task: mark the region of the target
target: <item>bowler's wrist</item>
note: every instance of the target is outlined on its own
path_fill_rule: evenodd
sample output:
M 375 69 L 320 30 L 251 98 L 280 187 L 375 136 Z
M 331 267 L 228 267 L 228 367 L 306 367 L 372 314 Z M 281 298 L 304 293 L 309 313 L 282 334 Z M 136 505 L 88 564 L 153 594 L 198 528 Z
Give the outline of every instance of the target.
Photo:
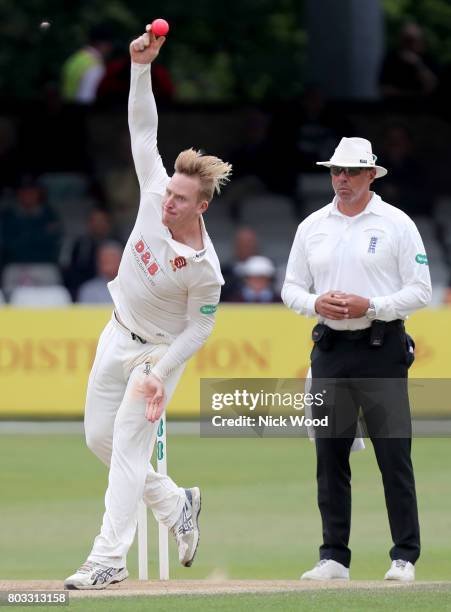
M 141 71 L 144 67 L 148 67 L 150 66 L 152 62 L 141 62 L 134 60 L 132 60 L 131 63 L 131 69 L 134 71 Z

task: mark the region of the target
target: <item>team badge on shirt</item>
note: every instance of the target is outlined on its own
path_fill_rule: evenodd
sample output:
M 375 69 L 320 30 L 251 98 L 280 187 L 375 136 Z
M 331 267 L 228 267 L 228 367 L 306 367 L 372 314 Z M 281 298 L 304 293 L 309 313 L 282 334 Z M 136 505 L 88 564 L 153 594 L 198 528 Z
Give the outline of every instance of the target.
M 183 256 L 178 256 L 172 260 L 171 258 L 170 263 L 174 272 L 186 266 L 187 264 L 186 260 Z
M 378 239 L 378 237 L 374 236 L 373 235 L 370 239 L 368 250 L 368 253 L 370 253 L 374 254 L 376 251 L 376 247 Z

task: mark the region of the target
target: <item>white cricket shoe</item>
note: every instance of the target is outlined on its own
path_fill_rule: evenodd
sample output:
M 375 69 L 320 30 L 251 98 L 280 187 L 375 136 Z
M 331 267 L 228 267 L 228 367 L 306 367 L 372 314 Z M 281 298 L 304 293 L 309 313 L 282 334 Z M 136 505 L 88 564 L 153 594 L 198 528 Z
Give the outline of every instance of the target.
M 313 569 L 302 574 L 301 580 L 349 580 L 349 569 L 343 565 L 331 559 L 323 559 L 318 562 Z
M 396 559 L 398 560 L 393 560 L 390 569 L 386 573 L 384 577 L 385 580 L 412 581 L 416 580 L 415 579 L 415 568 L 413 564 L 407 561 L 400 559 Z
M 201 508 L 201 493 L 198 487 L 185 489 L 186 498 L 185 503 L 179 518 L 170 530 L 175 537 L 178 548 L 180 562 L 183 566 L 188 567 L 192 565 L 197 549 L 199 541 L 199 535 L 198 518 Z
M 105 589 L 108 585 L 120 582 L 126 579 L 129 575 L 126 568 L 118 568 L 108 567 L 92 561 L 86 561 L 75 573 L 67 578 L 64 582 L 64 588 L 70 590 L 97 589 Z

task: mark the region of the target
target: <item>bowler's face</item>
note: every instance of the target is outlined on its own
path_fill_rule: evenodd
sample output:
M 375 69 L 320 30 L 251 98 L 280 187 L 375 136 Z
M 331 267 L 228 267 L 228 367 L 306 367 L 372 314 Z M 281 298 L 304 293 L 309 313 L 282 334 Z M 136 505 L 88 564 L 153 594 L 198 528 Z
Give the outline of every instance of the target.
M 339 201 L 349 205 L 358 204 L 367 196 L 370 190 L 370 186 L 374 179 L 376 170 L 372 169 L 367 169 L 363 168 L 361 173 L 355 176 L 350 176 L 343 172 L 342 172 L 337 176 L 332 175 L 332 185 Z
M 200 182 L 198 178 L 178 173 L 175 173 L 169 181 L 163 201 L 162 218 L 162 223 L 170 229 L 175 228 L 179 228 L 192 223 L 208 208 L 208 202 L 200 200 Z

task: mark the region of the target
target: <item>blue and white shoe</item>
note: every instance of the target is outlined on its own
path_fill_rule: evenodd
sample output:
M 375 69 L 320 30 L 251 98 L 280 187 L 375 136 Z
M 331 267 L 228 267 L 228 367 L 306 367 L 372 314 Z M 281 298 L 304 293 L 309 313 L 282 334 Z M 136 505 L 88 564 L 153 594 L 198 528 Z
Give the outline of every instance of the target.
M 117 583 L 126 579 L 129 575 L 126 568 L 119 568 L 107 567 L 92 561 L 86 561 L 75 573 L 67 578 L 64 582 L 64 588 L 70 590 L 74 590 L 93 589 L 97 590 L 106 588 L 108 585 Z
M 198 487 L 185 489 L 186 498 L 185 503 L 179 518 L 169 531 L 174 535 L 178 547 L 179 561 L 184 566 L 189 568 L 192 564 L 198 547 L 199 539 L 199 534 L 198 519 L 201 508 L 201 493 Z

